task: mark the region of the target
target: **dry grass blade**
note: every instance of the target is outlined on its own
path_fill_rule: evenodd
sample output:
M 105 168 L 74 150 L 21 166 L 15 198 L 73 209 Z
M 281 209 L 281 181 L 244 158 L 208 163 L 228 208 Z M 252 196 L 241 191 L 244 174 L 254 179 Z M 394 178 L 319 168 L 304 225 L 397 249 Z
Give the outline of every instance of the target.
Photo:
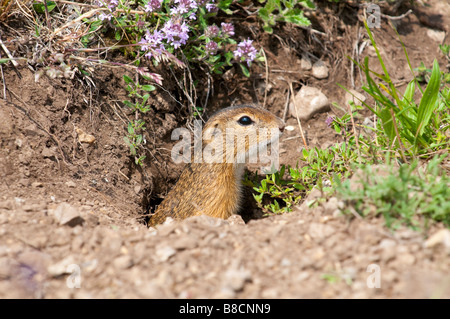
M 94 9 L 87 12 L 75 19 L 71 21 L 56 29 L 53 33 L 53 37 L 55 36 L 63 30 L 83 20 L 83 19 L 92 17 L 92 16 L 101 11 L 103 10 L 101 9 Z
M 266 76 L 265 77 L 265 85 L 264 96 L 263 107 L 265 110 L 266 106 L 267 95 L 268 87 L 268 78 L 269 76 L 268 63 L 266 55 L 264 49 L 260 50 L 262 51 L 264 57 L 265 65 Z
M 11 59 L 11 63 L 17 68 L 19 66 L 18 62 L 14 60 L 14 58 L 8 49 L 4 44 L 1 38 L 0 39 L 0 45 L 4 52 L 5 52 L 9 59 Z
M 0 21 L 2 21 L 6 20 L 14 2 L 15 1 L 7 0 L 1 0 L 0 3 Z
M 296 117 L 300 131 L 303 141 L 304 144 L 306 149 L 308 150 L 308 146 L 306 141 L 302 127 L 301 122 L 299 117 L 297 108 L 294 106 L 295 111 L 296 113 Z M 295 99 L 295 96 L 293 91 L 292 82 L 289 82 L 289 86 L 292 98 Z

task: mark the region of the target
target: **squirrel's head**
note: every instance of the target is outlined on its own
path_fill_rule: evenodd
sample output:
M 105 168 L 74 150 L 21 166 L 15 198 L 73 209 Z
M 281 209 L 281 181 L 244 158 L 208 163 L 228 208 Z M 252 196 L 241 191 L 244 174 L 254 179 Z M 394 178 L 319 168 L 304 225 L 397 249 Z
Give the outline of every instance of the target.
M 258 155 L 261 160 L 261 155 L 266 156 L 267 152 L 267 146 L 277 141 L 284 130 L 285 125 L 282 120 L 266 110 L 252 106 L 244 105 L 242 106 L 234 106 L 226 108 L 214 114 L 207 122 L 203 130 L 203 140 L 204 150 L 203 155 L 211 155 L 211 162 L 218 163 L 218 162 L 237 163 L 251 162 L 255 163 Z M 203 158 L 207 162 L 208 158 Z

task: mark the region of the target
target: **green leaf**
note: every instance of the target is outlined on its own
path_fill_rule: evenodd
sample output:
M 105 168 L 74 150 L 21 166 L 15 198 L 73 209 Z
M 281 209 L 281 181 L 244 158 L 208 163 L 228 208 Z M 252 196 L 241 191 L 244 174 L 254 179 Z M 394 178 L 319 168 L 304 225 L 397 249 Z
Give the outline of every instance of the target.
M 145 160 L 146 156 L 144 155 L 142 156 L 138 157 L 140 158 L 135 159 L 135 163 L 141 165 L 139 166 L 143 166 L 143 161 Z
M 410 103 L 409 102 L 413 101 L 415 90 L 415 82 L 413 79 L 408 85 L 403 96 L 403 97 L 402 101 L 406 102 Z
M 262 202 L 262 198 L 263 194 L 262 193 L 258 195 L 253 194 L 253 196 L 255 199 L 257 203 L 261 203 Z
M 223 1 L 219 1 L 217 5 L 218 8 L 223 10 L 229 8 L 230 5 L 232 4 L 233 0 L 221 0 Z
M 202 29 L 206 29 L 207 25 L 208 26 L 207 22 L 202 14 L 201 13 L 198 17 L 198 20 L 200 25 Z
M 267 191 L 267 182 L 266 180 L 262 180 L 261 183 L 261 187 L 264 192 Z
M 134 145 L 130 144 L 129 146 L 130 148 L 130 152 L 133 156 L 136 155 L 136 147 Z
M 137 108 L 136 107 L 136 105 L 127 100 L 126 100 L 122 102 L 124 103 L 124 104 L 129 107 L 133 109 Z
M 157 88 L 155 86 L 151 85 L 142 85 L 142 90 L 149 92 L 153 91 Z
M 302 26 L 306 26 L 305 27 L 312 25 L 311 24 L 310 20 L 305 17 L 301 14 L 302 15 L 286 15 L 285 17 L 285 21 L 288 22 Z
M 314 3 L 312 2 L 314 1 L 308 0 L 300 0 L 298 3 L 303 6 L 310 9 L 314 9 L 316 8 Z
M 273 33 L 273 28 L 268 25 L 264 25 L 266 26 L 263 26 L 263 30 L 268 33 L 271 34 Z
M 135 133 L 135 131 L 132 123 L 130 122 L 129 121 L 127 128 L 129 135 L 134 135 Z
M 440 86 L 441 82 L 441 73 L 439 69 L 439 64 L 435 58 L 433 65 L 432 74 L 421 101 L 419 105 L 417 120 L 419 124 L 417 134 L 419 136 L 421 136 L 427 126 L 434 111 L 438 105 L 437 100 Z
M 279 176 L 281 179 L 284 175 L 285 171 L 286 168 L 285 165 L 282 165 L 282 166 L 279 172 Z
M 289 171 L 291 178 L 295 180 L 299 178 L 300 174 L 298 170 L 291 168 L 289 168 Z
M 226 64 L 230 66 L 231 65 L 231 61 L 234 57 L 234 54 L 231 52 L 229 51 L 224 54 L 224 55 L 226 63 Z
M 123 78 L 125 82 L 125 83 L 130 84 L 128 83 L 132 83 L 134 84 L 133 80 L 128 76 L 126 75 L 124 75 Z
M 295 188 L 301 191 L 301 190 L 305 190 L 305 188 L 302 184 L 298 183 L 294 183 L 293 186 Z
M 380 112 L 379 115 L 381 119 L 381 124 L 383 125 L 384 133 L 386 134 L 390 141 L 393 141 L 395 137 L 395 132 L 394 128 L 393 119 L 391 113 L 387 107 L 383 107 Z
M 150 96 L 149 94 L 145 94 L 142 98 L 143 99 L 142 104 L 143 105 L 145 105 Z
M 262 20 L 268 20 L 269 18 L 269 13 L 267 9 L 265 8 L 260 8 L 258 12 L 259 15 Z
M 119 30 L 118 29 L 115 33 L 115 37 L 116 41 L 120 41 L 122 37 L 121 35 L 121 31 Z
M 0 59 L 0 64 L 3 64 L 8 62 L 12 60 L 13 60 L 15 59 L 5 58 L 4 59 Z
M 212 56 L 209 58 L 209 61 L 214 64 L 215 63 L 219 61 L 221 57 L 221 56 L 219 53 L 218 55 Z
M 37 13 L 41 14 L 45 13 L 45 5 L 42 3 L 35 3 L 33 4 L 33 8 Z M 47 1 L 47 8 L 49 13 L 56 7 L 56 3 L 53 1 Z
M 239 64 L 243 73 L 246 77 L 250 77 L 250 73 L 247 67 L 241 63 Z

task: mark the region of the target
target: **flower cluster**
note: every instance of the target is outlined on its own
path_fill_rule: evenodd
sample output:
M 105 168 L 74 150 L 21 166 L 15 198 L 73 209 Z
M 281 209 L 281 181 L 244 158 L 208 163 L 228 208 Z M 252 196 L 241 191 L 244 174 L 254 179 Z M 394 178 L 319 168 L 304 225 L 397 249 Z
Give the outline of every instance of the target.
M 161 30 L 156 30 L 152 33 L 148 31 L 143 38 L 139 43 L 141 45 L 141 49 L 146 52 L 145 56 L 149 58 L 153 57 L 157 58 L 166 52 L 165 46 L 163 41 L 165 41 L 176 49 L 185 44 L 189 37 L 188 32 L 189 32 L 189 28 L 186 22 L 182 22 L 179 20 L 172 18 L 166 22 Z
M 247 62 L 247 66 L 248 64 L 250 67 L 250 63 L 256 58 L 257 52 L 257 51 L 252 44 L 253 42 L 250 38 L 239 43 L 237 48 L 238 49 L 233 52 L 236 59 L 243 62 Z
M 329 116 L 325 121 L 325 122 L 329 128 L 330 126 L 331 128 L 332 123 L 333 123 L 335 118 L 333 116 Z
M 118 0 L 97 0 L 97 5 L 100 7 L 104 7 L 108 9 L 109 11 L 107 14 L 103 13 L 100 14 L 99 17 L 102 21 L 105 20 L 111 20 L 112 16 L 112 14 L 115 10 L 119 3 Z
M 183 44 L 185 44 L 189 37 L 188 32 L 189 32 L 189 28 L 185 21 L 182 22 L 178 19 L 171 18 L 165 23 L 162 29 L 163 34 L 164 32 L 164 37 L 175 49 L 179 48 Z
M 114 11 L 115 9 L 118 5 L 118 0 L 97 0 L 97 5 L 101 7 L 105 7 L 109 9 L 110 11 Z
M 220 30 L 219 29 L 217 26 L 218 25 L 213 24 L 215 25 L 208 26 L 205 31 L 205 36 L 209 38 L 213 38 L 219 35 Z
M 113 0 L 96 0 L 97 4 L 104 9 L 98 17 L 102 20 L 109 20 L 108 27 L 120 26 L 124 32 L 134 32 L 132 36 L 142 37 L 138 44 L 146 57 L 158 61 L 171 61 L 179 65 L 185 65 L 177 58 L 178 54 L 175 50 L 182 49 L 186 57 L 194 57 L 195 61 L 202 61 L 211 67 L 211 71 L 220 73 L 225 66 L 230 66 L 233 60 L 239 63 L 246 63 L 250 66 L 251 62 L 256 58 L 257 52 L 249 38 L 239 43 L 234 51 L 228 49 L 230 44 L 236 44 L 233 38 L 235 31 L 234 24 L 223 22 L 219 26 L 215 24 L 207 25 L 207 19 L 218 11 L 217 0 L 152 0 L 136 1 L 143 4 L 145 12 L 152 14 L 139 16 L 134 20 L 126 11 L 125 1 Z M 200 35 L 196 38 L 190 39 L 193 33 Z M 142 34 L 146 27 L 150 26 L 149 30 Z M 198 18 L 201 23 L 193 23 Z M 117 12 L 118 7 L 125 10 Z M 114 15 L 117 18 L 111 21 Z M 194 26 L 199 29 L 194 30 Z M 155 23 L 158 27 L 154 27 Z
M 172 15 L 181 14 L 187 13 L 192 10 L 196 10 L 198 7 L 198 5 L 196 1 L 194 0 L 173 0 L 175 1 L 173 2 L 178 4 L 178 6 L 172 7 L 170 11 Z M 193 15 L 189 16 L 192 17 L 192 16 Z
M 163 0 L 149 0 L 147 4 L 145 6 L 145 11 L 148 12 L 153 12 L 159 10 L 161 8 Z
M 145 56 L 150 59 L 151 57 L 155 57 L 157 59 L 166 51 L 163 42 L 162 44 L 163 36 L 163 35 L 161 31 L 159 31 L 155 30 L 153 34 L 148 31 L 141 41 L 139 43 L 141 46 L 142 50 L 146 52 Z
M 207 2 L 206 6 L 205 6 L 208 12 L 217 12 L 218 10 L 218 8 L 216 4 L 212 2 L 208 3 Z
M 205 53 L 208 55 L 213 55 L 217 52 L 218 48 L 218 44 L 212 40 L 205 45 Z
M 233 36 L 235 34 L 234 31 L 234 26 L 230 23 L 221 23 L 222 33 L 227 36 Z

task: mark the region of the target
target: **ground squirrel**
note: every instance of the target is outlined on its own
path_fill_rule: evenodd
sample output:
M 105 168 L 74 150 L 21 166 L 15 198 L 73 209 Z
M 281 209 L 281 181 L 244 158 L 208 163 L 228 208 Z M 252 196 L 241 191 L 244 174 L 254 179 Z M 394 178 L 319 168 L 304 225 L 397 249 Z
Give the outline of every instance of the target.
M 252 106 L 245 105 L 228 107 L 214 114 L 206 123 L 202 132 L 202 157 L 199 161 L 194 159 L 183 171 L 177 183 L 157 208 L 154 214 L 150 217 L 149 224 L 151 226 L 161 223 L 169 216 L 175 219 L 181 219 L 202 214 L 225 219 L 236 213 L 240 207 L 241 197 L 242 179 L 246 162 L 253 156 L 253 162 L 258 149 L 259 153 L 261 147 L 266 148 L 277 140 L 284 130 L 284 122 L 280 119 L 266 110 Z M 213 149 L 209 160 L 205 160 L 206 150 Z M 245 149 L 245 153 L 241 152 Z

